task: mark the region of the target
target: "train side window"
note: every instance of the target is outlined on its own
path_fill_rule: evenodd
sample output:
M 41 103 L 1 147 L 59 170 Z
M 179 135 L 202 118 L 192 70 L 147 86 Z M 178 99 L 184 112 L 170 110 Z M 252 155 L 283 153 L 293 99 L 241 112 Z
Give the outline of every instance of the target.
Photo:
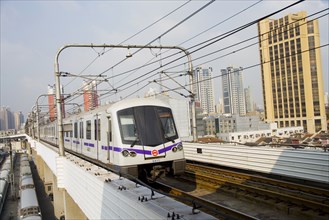
M 83 122 L 80 122 L 80 138 L 83 139 L 84 137 L 84 133 Z
M 88 120 L 86 122 L 86 139 L 90 140 L 91 138 L 91 122 L 92 121 Z
M 111 118 L 109 115 L 108 120 L 108 128 L 109 142 L 112 142 L 112 125 Z
M 74 124 L 74 138 L 78 138 L 78 125 L 76 121 Z
M 72 137 L 72 124 L 70 123 L 68 124 L 64 124 L 63 127 L 63 132 L 66 133 L 66 137 Z

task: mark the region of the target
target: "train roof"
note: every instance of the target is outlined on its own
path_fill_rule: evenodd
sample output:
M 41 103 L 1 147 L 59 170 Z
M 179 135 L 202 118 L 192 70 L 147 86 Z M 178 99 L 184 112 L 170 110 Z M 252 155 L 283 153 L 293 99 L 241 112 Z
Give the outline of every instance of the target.
M 9 175 L 9 170 L 2 170 L 4 171 L 0 171 L 0 179 L 7 180 Z
M 35 190 L 34 188 L 27 188 L 23 190 L 21 190 L 21 209 L 23 208 L 39 206 Z
M 11 168 L 11 164 L 9 163 L 4 163 L 2 167 L 1 166 L 1 171 L 8 170 L 12 169 Z
M 0 180 L 0 200 L 2 196 L 2 195 L 6 193 L 4 192 L 6 189 L 6 187 L 7 181 L 3 180 Z
M 20 163 L 21 167 L 27 166 L 30 166 L 30 164 L 28 160 L 25 160 L 21 161 L 21 165 Z
M 118 110 L 132 107 L 137 106 L 158 106 L 169 107 L 171 106 L 167 103 L 161 100 L 153 98 L 149 97 L 151 98 L 138 98 L 126 99 L 113 104 L 110 108 L 114 110 L 112 111 L 118 111 Z
M 28 161 L 28 156 L 26 155 L 22 155 L 20 159 L 22 161 Z
M 26 175 L 22 177 L 21 180 L 21 186 L 30 185 L 34 185 L 34 183 L 32 175 Z
M 34 215 L 33 216 L 29 216 L 21 218 L 23 220 L 42 220 L 42 217 L 38 215 L 39 216 Z
M 157 99 L 150 97 L 148 98 L 132 98 L 126 99 L 116 102 L 100 106 L 95 109 L 91 110 L 87 112 L 83 112 L 79 114 L 72 115 L 68 117 L 64 118 L 64 123 L 71 120 L 72 119 L 79 119 L 83 116 L 90 115 L 95 115 L 96 113 L 105 112 L 109 112 L 108 110 L 114 111 L 115 112 L 119 110 L 136 106 L 161 106 L 170 108 L 170 106 L 167 102 Z
M 21 169 L 20 172 L 21 176 L 26 175 L 31 175 L 31 170 L 29 166 L 24 166 L 19 169 Z

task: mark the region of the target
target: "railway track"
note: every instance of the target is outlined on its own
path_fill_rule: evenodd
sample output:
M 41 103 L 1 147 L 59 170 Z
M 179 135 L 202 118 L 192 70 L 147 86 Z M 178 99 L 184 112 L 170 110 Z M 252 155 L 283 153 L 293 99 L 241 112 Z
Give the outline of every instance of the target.
M 193 207 L 192 212 L 194 213 L 198 212 L 199 209 L 210 214 L 219 219 L 234 220 L 252 220 L 259 219 L 252 216 L 227 206 L 207 200 L 187 192 L 186 191 L 172 186 L 173 185 L 168 185 L 161 181 L 158 181 L 152 185 L 162 192 L 164 192 L 173 196 L 178 200 L 192 206 Z
M 164 178 L 160 181 L 174 188 L 178 188 L 189 194 L 192 194 L 205 199 L 209 202 L 220 204 L 227 204 L 228 208 L 233 207 L 255 218 L 262 219 L 328 219 L 329 215 L 329 191 L 326 189 L 314 187 L 293 183 L 286 181 L 276 180 L 259 176 L 246 174 L 205 166 L 187 163 L 186 174 L 177 179 Z
M 329 190 L 326 188 L 320 188 L 288 182 L 289 181 L 284 181 L 267 178 L 254 175 L 245 174 L 231 171 L 194 164 L 187 164 L 187 174 L 192 175 L 196 174 L 201 178 L 212 181 L 216 184 L 220 185 L 228 183 L 234 187 L 237 187 L 241 190 L 260 195 L 260 196 L 265 195 L 277 201 L 283 201 L 290 205 L 294 205 L 302 207 L 304 209 L 313 209 L 323 213 L 329 214 Z

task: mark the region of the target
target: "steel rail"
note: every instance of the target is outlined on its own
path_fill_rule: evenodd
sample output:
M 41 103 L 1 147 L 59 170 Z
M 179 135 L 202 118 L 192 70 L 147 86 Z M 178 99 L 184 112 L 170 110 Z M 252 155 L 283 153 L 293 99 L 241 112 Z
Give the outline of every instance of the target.
M 186 202 L 186 200 L 187 200 L 191 200 L 195 202 L 192 205 L 197 209 L 206 208 L 205 212 L 207 212 L 206 210 L 211 211 L 215 214 L 216 214 L 222 219 L 232 219 L 247 220 L 251 220 L 259 219 L 239 211 L 223 205 L 216 203 L 210 201 L 190 194 L 184 191 L 179 189 L 172 186 L 170 186 L 162 182 L 157 181 L 156 184 L 160 189 L 161 190 L 168 191 L 170 194 L 181 197 L 185 198 L 187 199 L 182 201 L 182 202 Z

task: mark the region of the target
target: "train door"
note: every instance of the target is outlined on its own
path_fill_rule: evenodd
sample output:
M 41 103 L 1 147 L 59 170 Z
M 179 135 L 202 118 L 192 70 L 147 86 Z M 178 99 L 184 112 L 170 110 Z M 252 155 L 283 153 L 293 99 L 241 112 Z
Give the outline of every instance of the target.
M 177 145 L 176 142 L 178 138 L 178 135 L 177 130 L 175 125 L 173 116 L 172 111 L 168 108 L 157 108 L 157 113 L 159 117 L 160 121 L 160 124 L 162 128 L 163 134 L 164 140 L 165 138 L 164 146 L 164 150 L 167 151 L 171 150 L 174 144 L 175 146 Z
M 94 118 L 94 128 L 95 146 L 94 146 L 96 149 L 96 158 L 98 161 L 99 157 L 99 144 L 101 143 L 99 143 L 101 139 L 101 121 L 98 114 L 96 114 Z
M 68 124 L 64 124 L 63 127 L 64 144 L 65 148 L 72 150 L 72 138 L 73 128 L 72 123 L 66 123 Z
M 76 153 L 79 145 L 80 145 L 80 141 L 78 137 L 78 123 L 76 120 L 73 125 L 73 132 L 74 130 L 72 140 L 72 147 L 73 145 L 72 150 L 74 150 Z
M 79 131 L 80 145 L 78 150 L 77 148 L 77 152 L 80 152 L 82 155 L 83 151 L 82 153 L 83 147 L 84 131 L 84 124 L 82 118 L 81 118 L 79 122 Z
M 145 112 L 143 113 L 145 118 L 145 128 L 143 134 L 142 132 L 144 143 L 149 143 L 144 146 L 144 151 L 145 159 L 154 159 L 162 157 L 166 157 L 166 152 L 172 149 L 173 144 L 175 144 L 175 140 L 178 139 L 178 136 L 174 122 L 173 116 L 171 111 L 169 108 L 161 107 L 145 107 Z M 141 115 L 138 115 L 138 118 L 141 118 Z
M 158 113 L 154 106 L 145 106 L 141 107 L 136 107 L 134 111 L 135 117 L 136 122 L 138 130 L 138 138 L 135 138 L 143 145 L 144 155 L 145 159 L 154 159 L 162 157 L 166 157 L 166 153 L 163 138 L 163 133 L 160 125 Z
M 107 131 L 107 143 L 105 149 L 106 151 L 107 149 L 107 160 L 110 162 L 108 163 L 113 163 L 113 156 L 114 156 L 113 152 L 114 148 L 112 142 L 112 121 L 111 116 L 107 116 L 108 125 L 106 126 L 108 126 Z M 112 149 L 112 154 L 111 152 Z

